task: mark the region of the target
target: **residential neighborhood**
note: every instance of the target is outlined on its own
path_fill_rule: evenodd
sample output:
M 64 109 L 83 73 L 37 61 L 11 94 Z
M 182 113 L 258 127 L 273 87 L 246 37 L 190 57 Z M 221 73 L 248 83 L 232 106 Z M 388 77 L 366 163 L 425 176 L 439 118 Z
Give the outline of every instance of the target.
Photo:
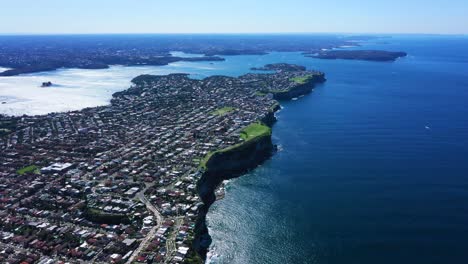
M 321 73 L 295 68 L 275 67 L 273 73 L 249 74 L 237 78 L 218 76 L 197 80 L 183 74 L 160 76 L 143 75 L 135 78 L 130 88 L 115 94 L 109 105 L 64 113 L 52 113 L 41 116 L 0 116 L 2 131 L 0 141 L 0 263 L 198 263 L 202 261 L 193 247 L 198 210 L 203 204 L 197 193 L 197 183 L 203 172 L 199 162 L 211 152 L 241 143 L 240 131 L 250 124 L 262 121 L 278 103 L 274 98 L 275 93 L 288 91 L 302 85 L 308 77 Z

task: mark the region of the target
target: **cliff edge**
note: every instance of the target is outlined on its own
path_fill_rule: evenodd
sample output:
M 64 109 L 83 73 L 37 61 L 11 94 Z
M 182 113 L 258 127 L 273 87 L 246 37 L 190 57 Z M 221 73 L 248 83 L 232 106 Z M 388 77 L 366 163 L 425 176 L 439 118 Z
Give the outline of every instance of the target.
M 204 261 L 212 241 L 207 229 L 206 216 L 210 207 L 216 200 L 215 192 L 219 185 L 225 180 L 238 177 L 261 164 L 272 156 L 276 149 L 271 139 L 272 126 L 276 121 L 275 112 L 281 109 L 279 101 L 288 100 L 311 93 L 316 84 L 326 82 L 325 74 L 317 71 L 308 71 L 302 66 L 279 63 L 280 64 L 271 64 L 253 70 L 266 71 L 275 71 L 276 75 L 264 74 L 248 74 L 241 77 L 242 81 L 257 88 L 255 95 L 260 100 L 268 95 L 268 100 L 275 99 L 272 104 L 257 121 L 241 129 L 239 133 L 241 139 L 240 143 L 207 154 L 200 164 L 201 177 L 197 183 L 197 191 L 203 203 L 199 211 L 198 217 L 195 228 L 195 235 L 193 246 Z M 221 110 L 229 109 L 226 107 Z
M 205 259 L 211 240 L 206 223 L 206 215 L 210 207 L 216 201 L 215 192 L 216 188 L 225 180 L 237 177 L 261 164 L 266 160 L 270 158 L 275 150 L 271 137 L 271 128 L 263 123 L 255 123 L 248 126 L 241 131 L 241 136 L 245 141 L 231 147 L 208 154 L 203 161 L 201 165 L 203 172 L 197 187 L 198 193 L 204 205 L 200 209 L 198 218 L 195 229 L 196 234 L 194 242 L 194 247 L 203 259 Z

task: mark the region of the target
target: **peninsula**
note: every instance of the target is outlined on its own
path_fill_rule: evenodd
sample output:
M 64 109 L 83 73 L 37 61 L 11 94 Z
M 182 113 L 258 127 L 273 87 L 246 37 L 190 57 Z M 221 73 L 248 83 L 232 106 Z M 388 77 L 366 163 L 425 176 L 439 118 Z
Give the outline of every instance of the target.
M 286 38 L 274 35 L 256 36 L 225 36 L 221 37 L 214 35 L 143 35 L 116 35 L 110 36 L 102 35 L 60 36 L 26 36 L 0 36 L 0 67 L 5 67 L 6 71 L 0 71 L 0 76 L 12 76 L 22 74 L 56 70 L 62 68 L 101 69 L 107 68 L 111 65 L 138 66 L 150 65 L 159 66 L 182 61 L 207 61 L 212 62 L 225 60 L 221 56 L 244 55 L 260 55 L 275 51 L 282 52 L 304 52 L 312 54 L 324 49 L 336 48 L 344 45 L 348 46 L 355 45 L 355 41 L 367 38 L 360 36 L 354 37 L 350 36 L 346 37 L 332 36 L 323 37 L 311 35 L 291 35 Z M 187 52 L 187 56 L 171 54 L 175 51 Z
M 407 53 L 403 52 L 397 52 L 378 50 L 325 50 L 327 51 L 322 51 L 316 54 L 309 54 L 305 56 L 308 57 L 323 59 L 336 59 L 355 60 L 378 61 L 394 61 L 399 58 L 407 56 Z
M 180 61 L 189 61 L 193 62 L 198 61 L 224 61 L 223 58 L 215 56 L 191 57 L 187 58 L 183 57 L 176 57 L 169 54 L 160 54 L 149 57 L 147 56 L 101 56 L 97 58 L 87 59 L 77 58 L 73 56 L 63 57 L 58 60 L 54 58 L 46 57 L 38 61 L 30 61 L 29 57 L 22 63 L 15 62 L 13 63 L 3 63 L 3 65 L 7 65 L 13 69 L 0 72 L 0 76 L 13 76 L 30 73 L 56 70 L 60 68 L 100 69 L 106 69 L 111 65 L 140 66 L 144 65 L 161 66 Z
M 206 213 L 215 199 L 215 191 L 224 179 L 238 176 L 269 158 L 276 150 L 271 140 L 271 127 L 275 121 L 274 112 L 279 109 L 278 101 L 307 93 L 318 83 L 325 80 L 323 73 L 288 64 L 272 64 L 264 67 L 273 73 L 243 75 L 237 78 L 217 76 L 196 80 L 185 74 L 172 74 L 163 76 L 143 75 L 134 78 L 129 89 L 114 94 L 110 105 L 63 113 L 54 113 L 38 116 L 0 116 L 0 246 L 11 251 L 6 261 L 81 262 L 108 263 L 202 263 L 211 240 L 205 222 Z

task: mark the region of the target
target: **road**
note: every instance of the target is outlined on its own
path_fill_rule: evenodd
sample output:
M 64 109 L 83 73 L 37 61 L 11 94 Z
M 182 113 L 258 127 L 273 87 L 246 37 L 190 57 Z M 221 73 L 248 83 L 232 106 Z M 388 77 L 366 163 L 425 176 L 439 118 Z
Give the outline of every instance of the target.
M 176 240 L 179 230 L 179 229 L 183 222 L 183 217 L 178 217 L 175 222 L 173 228 L 173 230 L 171 234 L 166 242 L 166 246 L 167 250 L 165 261 L 164 263 L 169 263 L 176 254 L 177 251 Z
M 152 212 L 156 218 L 157 223 L 156 226 L 152 227 L 148 233 L 145 237 L 141 242 L 139 246 L 132 254 L 129 258 L 126 264 L 128 264 L 132 263 L 135 259 L 141 252 L 141 251 L 145 249 L 148 243 L 151 239 L 155 237 L 156 232 L 161 226 L 163 218 L 161 214 L 159 212 L 148 200 L 145 196 L 144 193 L 145 192 L 147 188 L 146 188 L 136 194 L 136 196 L 140 201 L 144 203 L 148 210 Z

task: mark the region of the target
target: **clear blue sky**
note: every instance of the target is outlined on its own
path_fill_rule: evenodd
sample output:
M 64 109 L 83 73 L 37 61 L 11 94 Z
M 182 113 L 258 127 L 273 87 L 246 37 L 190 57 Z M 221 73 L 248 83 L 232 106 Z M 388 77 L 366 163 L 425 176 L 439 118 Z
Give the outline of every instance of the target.
M 331 32 L 354 33 L 427 33 L 468 34 L 468 0 L 462 0 L 358 0 L 203 0 L 0 0 L 0 33 L 178 33 L 224 33 L 285 32 Z

